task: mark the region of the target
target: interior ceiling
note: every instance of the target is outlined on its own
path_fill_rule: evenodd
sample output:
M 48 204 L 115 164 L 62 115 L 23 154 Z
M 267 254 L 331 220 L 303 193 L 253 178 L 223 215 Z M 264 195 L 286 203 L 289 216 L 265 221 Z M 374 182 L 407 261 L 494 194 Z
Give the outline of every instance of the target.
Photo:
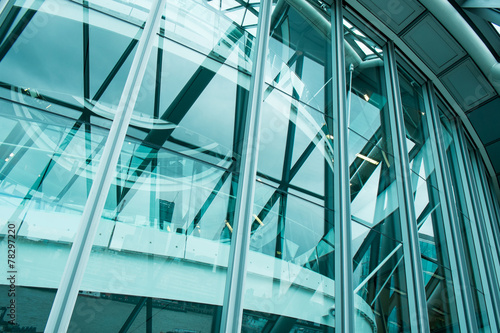
M 500 76 L 493 69 L 500 69 L 500 35 L 492 24 L 500 25 L 500 1 L 484 0 L 400 0 L 396 1 L 380 0 L 350 0 L 349 4 L 361 5 L 405 43 L 421 61 L 425 63 L 463 112 L 462 119 L 469 120 L 484 148 L 480 147 L 483 156 L 492 163 L 486 163 L 489 172 L 500 184 Z M 468 30 L 469 34 L 465 35 L 459 32 Z M 443 14 L 442 8 L 450 9 Z M 497 195 L 499 187 L 496 185 Z M 466 125 L 470 131 L 471 127 Z

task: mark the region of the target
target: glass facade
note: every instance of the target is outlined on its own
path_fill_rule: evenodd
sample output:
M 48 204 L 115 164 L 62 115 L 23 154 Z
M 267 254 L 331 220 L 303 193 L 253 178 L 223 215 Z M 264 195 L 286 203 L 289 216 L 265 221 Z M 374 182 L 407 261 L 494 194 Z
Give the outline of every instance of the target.
M 0 13 L 0 249 L 2 258 L 0 280 L 0 332 L 227 332 L 272 333 L 291 332 L 383 332 L 494 332 L 500 330 L 500 205 L 486 167 L 477 148 L 469 141 L 464 127 L 430 81 L 418 74 L 388 39 L 336 1 L 333 5 L 308 0 L 266 1 L 143 0 L 133 1 L 9 0 Z M 346 280 L 353 285 L 351 290 L 341 283 Z

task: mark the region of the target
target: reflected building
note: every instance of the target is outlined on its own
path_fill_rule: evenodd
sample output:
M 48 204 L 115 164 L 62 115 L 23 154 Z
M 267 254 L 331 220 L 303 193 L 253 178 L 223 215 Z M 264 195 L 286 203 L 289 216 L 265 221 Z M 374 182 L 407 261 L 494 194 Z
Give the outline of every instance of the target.
M 7 332 L 242 332 L 257 333 L 308 332 L 500 332 L 500 216 L 498 108 L 500 104 L 500 37 L 495 30 L 500 22 L 499 12 L 475 1 L 283 0 L 271 1 L 215 0 L 9 0 L 0 2 L 0 249 L 2 258 L 0 280 L 0 330 Z

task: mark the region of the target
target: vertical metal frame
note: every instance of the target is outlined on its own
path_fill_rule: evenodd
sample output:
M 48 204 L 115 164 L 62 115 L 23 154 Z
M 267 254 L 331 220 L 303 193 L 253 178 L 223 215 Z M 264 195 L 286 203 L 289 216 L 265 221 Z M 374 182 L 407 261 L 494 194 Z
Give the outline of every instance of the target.
M 422 271 L 421 259 L 417 226 L 410 175 L 408 154 L 406 144 L 406 138 L 403 117 L 402 104 L 400 94 L 394 45 L 390 40 L 384 49 L 384 64 L 388 95 L 388 102 L 390 110 L 390 117 L 397 181 L 399 206 L 401 213 L 401 226 L 403 241 L 403 250 L 405 261 L 405 268 L 411 324 L 411 332 L 429 332 L 429 326 L 424 285 Z
M 334 211 L 335 249 L 335 332 L 354 332 L 354 296 L 352 276 L 353 272 L 352 264 L 350 194 L 349 181 L 350 181 L 348 157 L 348 130 L 346 100 L 346 86 L 344 56 L 343 9 L 341 0 L 336 0 L 332 9 L 331 21 L 332 33 L 332 45 L 333 77 L 337 79 L 333 87 L 333 96 L 335 97 L 333 126 L 334 140 L 334 186 L 336 190 L 334 194 Z
M 441 204 L 447 248 L 452 274 L 453 289 L 457 306 L 457 313 L 461 332 L 473 332 L 477 331 L 477 323 L 473 309 L 473 303 L 470 288 L 470 281 L 466 271 L 465 255 L 463 251 L 463 241 L 461 237 L 458 214 L 458 209 L 453 194 L 450 166 L 446 156 L 446 148 L 444 143 L 439 114 L 439 109 L 437 108 L 435 91 L 432 82 L 428 81 L 424 88 L 424 99 L 426 107 L 428 126 L 429 130 L 437 182 L 439 189 L 439 196 Z
M 262 0 L 260 8 L 253 65 L 253 75 L 251 76 L 248 106 L 244 122 L 245 126 L 243 137 L 243 146 L 239 174 L 239 180 L 235 208 L 235 223 L 233 227 L 225 290 L 222 313 L 220 333 L 241 332 L 247 261 L 249 249 L 256 177 L 259 139 L 260 115 L 263 98 L 266 56 L 269 37 L 271 16 L 271 0 Z
M 498 248 L 500 231 L 497 224 L 494 223 L 495 213 L 492 201 L 490 195 L 490 190 L 486 179 L 486 175 L 479 161 L 480 158 L 477 152 L 471 156 L 473 169 L 477 186 L 478 202 L 480 205 L 483 212 L 484 222 L 484 226 L 491 250 L 491 255 L 497 283 L 500 283 L 500 262 L 498 254 L 499 246 Z
M 487 237 L 484 228 L 483 222 L 484 220 L 479 202 L 476 186 L 472 172 L 472 167 L 462 127 L 459 123 L 454 123 L 453 131 L 457 153 L 459 168 L 462 178 L 462 183 L 469 213 L 472 233 L 477 257 L 480 277 L 483 287 L 490 327 L 492 332 L 498 332 L 500 323 L 499 319 L 499 307 L 500 303 L 498 290 L 499 288 L 493 273 L 494 269 L 490 251 L 486 242 Z
M 66 332 L 68 328 L 80 286 L 90 254 L 97 229 L 112 180 L 115 176 L 117 163 L 126 134 L 148 61 L 159 26 L 160 20 L 165 7 L 166 0 L 157 0 L 152 2 L 151 8 L 134 57 L 106 142 L 98 169 L 87 201 L 81 218 L 80 225 L 74 240 L 59 287 L 56 294 L 46 326 L 45 332 Z

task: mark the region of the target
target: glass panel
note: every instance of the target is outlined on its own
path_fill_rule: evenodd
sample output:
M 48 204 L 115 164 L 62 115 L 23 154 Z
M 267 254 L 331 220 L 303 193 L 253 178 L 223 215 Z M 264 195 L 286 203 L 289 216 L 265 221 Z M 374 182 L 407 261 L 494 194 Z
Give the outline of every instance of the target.
M 154 150 L 137 140 L 127 138 L 119 159 L 117 170 L 118 174 L 111 187 L 82 284 L 78 302 L 95 304 L 87 306 L 101 307 L 107 310 L 95 313 L 95 320 L 90 323 L 76 316 L 77 307 L 71 321 L 85 331 L 92 331 L 103 321 L 114 331 L 128 326 L 138 328 L 149 325 L 162 330 L 199 330 L 202 326 L 204 332 L 217 332 L 221 313 L 232 228 L 237 178 L 232 172 L 164 149 Z M 183 315 L 174 320 L 167 320 L 174 311 L 183 311 Z M 109 314 L 114 320 L 108 319 Z
M 10 14 L 2 24 L 4 28 L 12 27 L 0 47 L 0 72 L 3 87 L 22 91 L 24 96 L 34 97 L 38 106 L 57 113 L 60 106 L 66 106 L 78 110 L 86 108 L 102 117 L 112 119 L 122 91 L 140 33 L 140 29 L 121 21 L 114 21 L 103 14 L 82 7 L 72 2 L 48 1 L 43 2 L 35 1 L 31 7 L 11 7 Z M 16 23 L 15 17 L 20 17 L 20 21 Z
M 83 123 L 10 101 L 0 100 L 0 154 L 2 158 L 0 165 L 0 232 L 6 241 L 1 241 L 1 249 L 5 255 L 5 266 L 8 258 L 12 261 L 9 266 L 9 273 L 4 270 L 0 291 L 4 292 L 0 307 L 8 307 L 11 298 L 16 300 L 15 318 L 14 322 L 21 327 L 33 327 L 38 331 L 43 331 L 56 290 L 59 285 L 73 239 L 77 231 L 81 216 L 108 132 L 94 126 L 90 132 Z M 6 282 L 12 282 L 14 293 L 7 292 Z M 12 92 L 11 96 L 14 101 L 23 94 Z M 41 311 L 34 311 L 32 305 L 41 306 Z
M 249 74 L 252 68 L 251 59 L 255 29 L 253 24 L 248 25 L 244 20 L 249 18 L 258 16 L 259 2 L 251 5 L 245 2 L 229 0 L 218 1 L 184 0 L 167 0 L 165 16 L 166 20 L 163 27 L 165 37 L 174 42 L 188 47 L 215 61 L 228 64 Z
M 268 86 L 262 107 L 262 116 L 259 141 L 258 176 L 280 184 L 280 190 L 287 191 L 291 189 L 302 193 L 301 196 L 312 196 L 323 201 L 323 205 L 326 205 L 325 188 L 327 179 L 333 179 L 333 136 L 326 123 L 332 123 L 332 119 L 310 108 L 278 90 Z
M 248 98 L 249 76 L 221 63 L 162 37 L 159 42 L 163 48 L 153 50 L 148 65 L 131 121 L 132 126 L 145 134 L 139 136 L 149 145 L 169 148 L 208 162 L 226 167 L 238 159 L 241 153 L 237 144 L 241 139 L 241 128 L 237 125 L 244 117 L 245 104 Z
M 334 295 L 333 165 L 332 105 L 330 25 L 327 13 L 314 2 L 303 1 L 300 8 L 290 2 L 277 3 L 274 9 L 267 59 L 266 84 L 262 102 L 259 144 L 258 169 L 248 267 L 244 297 L 244 317 L 243 332 L 334 332 Z
M 16 251 L 14 268 L 15 282 L 16 317 L 14 323 L 19 326 L 1 326 L 7 330 L 43 331 L 82 214 L 102 152 L 114 111 L 120 97 L 141 30 L 123 21 L 115 20 L 101 12 L 86 8 L 75 2 L 48 1 L 11 1 L 7 6 L 8 10 L 0 27 L 0 126 L 0 188 L 0 232 L 4 235 L 16 231 L 15 244 L 10 244 Z M 6 276 L 2 275 L 0 291 L 7 296 Z M 2 297 L 0 307 L 8 305 L 10 297 Z M 2 251 L 7 251 L 8 242 L 1 242 Z M 107 108 L 95 107 L 98 101 Z
M 452 278 L 450 270 L 439 265 L 433 260 L 424 259 L 426 256 L 422 253 L 422 263 L 426 296 L 430 329 L 431 332 L 460 332 L 456 307 L 456 300 L 454 296 Z M 421 242 L 421 248 L 423 247 Z
M 406 136 L 406 142 L 411 172 L 411 179 L 419 239 L 425 289 L 427 301 L 427 306 L 431 332 L 452 332 L 459 331 L 456 305 L 452 280 L 449 277 L 450 266 L 444 227 L 445 223 L 440 204 L 440 195 L 438 189 L 428 125 L 428 112 L 424 106 L 422 87 L 411 78 L 403 69 L 399 68 L 398 70 Z M 444 273 L 448 275 L 446 280 Z
M 323 207 L 257 181 L 256 186 L 255 199 L 248 268 L 244 299 L 246 318 L 254 323 L 248 323 L 249 332 L 261 332 L 262 328 L 255 327 L 256 317 L 264 315 L 268 326 L 280 332 L 296 331 L 292 327 L 303 325 L 317 327 L 332 328 L 334 324 L 333 312 L 334 308 L 334 247 L 333 212 Z
M 392 140 L 382 50 L 348 21 L 344 20 L 344 34 L 346 63 L 348 120 L 349 127 L 348 148 L 350 172 L 353 260 L 354 272 L 355 304 L 363 308 L 365 320 L 356 319 L 356 331 L 376 332 L 406 331 L 410 329 L 401 231 L 401 222 L 395 166 L 392 147 Z
M 499 278 L 498 274 L 500 266 L 498 249 L 499 241 L 498 225 L 495 221 L 495 213 L 492 199 L 490 196 L 490 187 L 486 179 L 489 178 L 486 173 L 484 165 L 479 155 L 471 151 L 471 161 L 475 178 L 475 183 L 476 183 L 479 202 L 478 203 L 481 207 L 482 214 L 484 221 L 484 225 L 487 238 L 486 241 L 489 247 L 494 266 L 496 267 L 495 276 Z
M 323 113 L 326 112 L 325 107 L 330 104 L 329 93 L 331 77 L 331 59 L 329 55 L 331 51 L 331 28 L 329 14 L 313 2 L 305 1 L 299 5 L 304 7 L 302 8 L 287 2 L 280 3 L 275 7 L 268 49 L 265 80 L 272 88 L 267 89 L 277 89 L 314 109 Z
M 448 119 L 443 115 L 442 106 L 440 105 L 441 124 L 447 150 L 447 155 L 450 169 L 454 198 L 455 196 L 458 209 L 459 225 L 461 234 L 461 238 L 464 243 L 462 247 L 465 255 L 465 259 L 470 282 L 475 311 L 479 329 L 483 332 L 488 332 L 490 328 L 487 315 L 479 272 L 476 250 L 471 230 L 471 223 L 466 212 L 468 211 L 463 191 L 463 179 L 459 169 L 459 163 L 456 151 L 452 133 L 453 129 Z
M 385 152 L 355 133 L 350 131 L 349 140 L 350 182 L 351 196 L 351 218 L 355 221 L 397 240 L 402 241 L 400 225 L 400 220 L 396 180 L 393 156 Z

